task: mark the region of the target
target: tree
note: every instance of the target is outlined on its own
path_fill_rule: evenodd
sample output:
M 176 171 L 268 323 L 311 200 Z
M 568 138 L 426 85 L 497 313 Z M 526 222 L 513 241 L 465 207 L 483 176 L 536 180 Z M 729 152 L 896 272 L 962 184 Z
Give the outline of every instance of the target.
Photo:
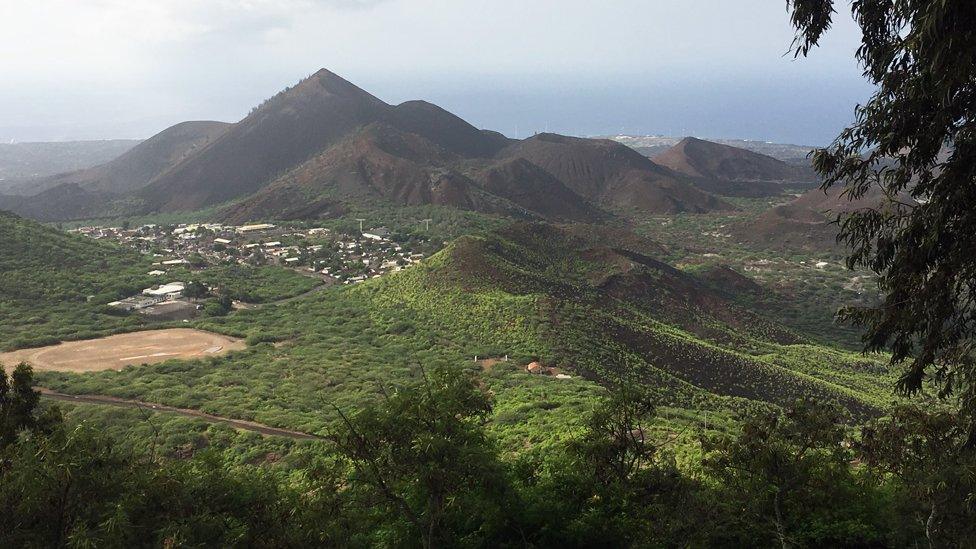
M 920 391 L 927 376 L 939 381 L 943 396 L 961 391 L 963 405 L 970 415 L 968 445 L 976 444 L 976 429 L 972 417 L 976 402 L 972 354 L 976 324 L 976 218 L 973 207 L 976 202 L 976 4 L 970 0 L 855 0 L 850 6 L 863 35 L 856 56 L 867 78 L 878 87 L 869 101 L 856 109 L 855 121 L 827 148 L 814 153 L 814 166 L 825 178 L 824 187 L 845 184 L 848 197 L 854 201 L 879 192 L 884 198 L 883 207 L 865 208 L 839 218 L 841 239 L 850 247 L 849 267 L 866 267 L 876 272 L 884 303 L 877 307 L 845 309 L 841 316 L 866 326 L 865 350 L 891 349 L 893 364 L 909 362 L 898 382 L 898 390 L 910 394 Z M 797 34 L 794 43 L 795 55 L 808 55 L 829 28 L 834 15 L 834 0 L 788 0 Z
M 424 547 L 453 546 L 488 535 L 496 518 L 502 514 L 505 491 L 504 473 L 494 447 L 487 438 L 484 427 L 491 410 L 491 398 L 464 373 L 438 367 L 418 385 L 398 389 L 384 396 L 378 405 L 364 409 L 351 418 L 341 413 L 344 425 L 329 436 L 354 471 L 350 484 L 365 488 L 367 496 L 375 500 L 384 522 L 390 523 L 389 517 L 399 517 L 402 525 L 390 524 L 393 546 L 419 539 Z
M 671 456 L 661 450 L 674 440 L 651 426 L 657 418 L 655 402 L 644 393 L 627 385 L 618 386 L 585 418 L 582 432 L 562 448 L 527 453 L 519 457 L 515 468 L 523 511 L 519 514 L 530 545 L 541 547 L 623 547 L 635 545 L 660 546 L 673 545 L 677 539 L 694 547 L 701 524 L 701 507 L 697 498 L 700 486 L 679 472 Z
M 956 414 L 948 411 L 927 411 L 919 407 L 903 405 L 895 408 L 889 417 L 877 420 L 862 429 L 862 436 L 857 446 L 858 456 L 868 465 L 894 477 L 906 492 L 911 501 L 904 516 L 909 517 L 915 516 L 922 526 L 931 547 L 963 547 L 976 545 L 976 514 L 969 499 L 976 487 L 972 472 L 976 464 L 972 452 L 960 448 L 967 435 L 966 423 Z
M 864 509 L 866 487 L 858 485 L 850 464 L 853 454 L 844 443 L 844 417 L 839 407 L 803 400 L 782 412 L 759 413 L 748 418 L 737 436 L 706 444 L 709 454 L 704 463 L 706 469 L 720 484 L 720 492 L 716 499 L 724 509 L 718 517 L 727 523 L 715 531 L 711 545 L 774 544 L 782 546 L 840 546 L 880 544 L 883 529 L 871 525 L 878 515 L 875 509 Z
M 189 298 L 202 298 L 209 295 L 209 291 L 205 284 L 198 281 L 189 281 L 184 288 L 184 295 Z
M 233 302 L 229 295 L 225 293 L 221 293 L 221 295 L 208 300 L 204 305 L 204 312 L 209 316 L 226 316 L 233 308 Z
M 585 424 L 586 432 L 574 445 L 582 469 L 591 472 L 601 484 L 628 483 L 653 460 L 658 449 L 651 437 L 649 426 L 656 416 L 656 406 L 652 401 L 635 389 L 628 387 L 620 387 L 590 415 Z
M 40 399 L 40 393 L 33 388 L 33 369 L 28 363 L 20 363 L 14 370 L 12 375 L 8 377 L 2 366 L 0 366 L 0 448 L 14 442 L 19 432 L 24 431 L 47 431 L 60 421 L 60 414 L 54 407 L 43 413 L 39 413 L 38 406 Z

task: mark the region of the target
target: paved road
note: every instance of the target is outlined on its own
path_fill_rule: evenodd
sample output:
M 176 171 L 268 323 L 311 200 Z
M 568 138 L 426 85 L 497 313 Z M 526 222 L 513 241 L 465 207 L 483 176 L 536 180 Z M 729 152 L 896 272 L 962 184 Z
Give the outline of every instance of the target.
M 164 405 L 100 395 L 74 395 L 66 394 L 39 387 L 42 397 L 55 400 L 78 403 L 105 405 L 127 408 L 145 409 L 150 411 L 172 413 L 202 420 L 212 423 L 226 424 L 234 428 L 255 432 L 265 435 L 285 437 L 300 440 L 323 440 L 324 437 L 302 432 L 272 427 L 255 422 L 226 418 L 206 413 L 198 410 L 175 407 Z

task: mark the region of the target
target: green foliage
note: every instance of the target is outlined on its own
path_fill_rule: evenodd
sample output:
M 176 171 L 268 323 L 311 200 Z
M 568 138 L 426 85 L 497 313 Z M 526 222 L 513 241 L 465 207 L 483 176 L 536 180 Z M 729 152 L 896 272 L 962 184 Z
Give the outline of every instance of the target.
M 33 389 L 33 372 L 31 366 L 22 362 L 14 370 L 9 379 L 4 369 L 0 364 L 0 449 L 13 443 L 21 432 L 44 432 L 60 421 L 58 409 L 49 409 L 43 413 L 38 408 L 40 397 L 39 393 Z
M 972 250 L 976 244 L 972 206 L 976 196 L 976 104 L 973 100 L 973 82 L 976 77 L 976 6 L 969 0 L 907 0 L 895 2 L 855 1 L 851 9 L 863 35 L 856 55 L 866 76 L 878 88 L 868 102 L 856 109 L 856 120 L 828 148 L 815 152 L 814 165 L 825 178 L 825 186 L 844 185 L 849 199 L 876 198 L 880 205 L 858 209 L 841 217 L 841 237 L 850 248 L 849 265 L 868 268 L 877 274 L 884 300 L 880 306 L 848 309 L 845 317 L 867 326 L 866 349 L 890 349 L 892 364 L 909 363 L 898 383 L 903 392 L 917 393 L 933 369 L 946 394 L 958 389 L 965 391 L 964 405 L 972 409 L 976 400 L 972 381 L 974 370 L 970 355 L 976 309 L 971 296 L 976 279 Z M 833 0 L 793 0 L 794 22 L 798 32 L 797 51 L 805 55 L 830 25 Z
M 218 294 L 247 303 L 265 303 L 297 296 L 309 291 L 322 284 L 321 280 L 303 275 L 290 269 L 274 266 L 248 266 L 236 265 L 217 265 L 192 274 L 196 280 L 216 289 Z
M 460 370 L 435 368 L 421 383 L 410 382 L 347 418 L 332 434 L 333 447 L 317 443 L 287 468 L 241 464 L 230 451 L 204 450 L 174 460 L 157 458 L 155 438 L 146 452 L 120 444 L 100 430 L 84 425 L 24 434 L 0 451 L 0 545 L 6 546 L 418 546 L 560 546 L 564 547 L 797 545 L 802 546 L 913 546 L 925 539 L 914 515 L 933 496 L 955 514 L 966 509 L 943 499 L 945 481 L 909 470 L 964 431 L 944 417 L 896 411 L 892 420 L 880 421 L 857 454 L 868 470 L 853 465 L 836 409 L 805 403 L 783 413 L 753 416 L 738 431 L 706 446 L 707 456 L 691 471 L 677 467 L 672 451 L 678 434 L 657 428 L 660 410 L 643 395 L 628 389 L 604 400 L 583 419 L 584 427 L 570 440 L 505 461 L 486 426 L 493 401 L 479 380 Z M 969 519 L 953 531 L 939 527 L 937 542 L 964 546 Z M 909 457 L 902 461 L 904 428 L 915 434 L 915 420 L 924 417 L 929 443 L 907 438 Z
M 971 451 L 962 447 L 968 435 L 968 422 L 956 414 L 946 411 L 929 411 L 917 406 L 902 405 L 895 408 L 889 416 L 865 426 L 857 448 L 862 459 L 871 466 L 892 477 L 893 481 L 904 491 L 903 512 L 919 530 L 924 529 L 925 536 L 931 546 L 959 547 L 976 545 L 976 511 L 971 500 L 976 484 L 973 472 L 976 468 L 976 458 Z

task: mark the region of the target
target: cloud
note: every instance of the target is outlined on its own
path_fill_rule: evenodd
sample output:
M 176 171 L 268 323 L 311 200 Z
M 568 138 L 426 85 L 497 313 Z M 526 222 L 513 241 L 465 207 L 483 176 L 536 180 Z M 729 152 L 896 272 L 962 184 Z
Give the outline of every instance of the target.
M 841 20 L 812 58 L 794 62 L 781 56 L 793 37 L 783 5 L 771 0 L 654 0 L 617 0 L 599 3 L 585 0 L 247 0 L 0 0 L 0 121 L 31 125 L 31 120 L 75 124 L 73 120 L 107 118 L 169 120 L 181 117 L 235 118 L 257 102 L 319 68 L 329 68 L 391 100 L 426 96 L 428 90 L 448 86 L 458 94 L 487 82 L 502 89 L 557 81 L 571 89 L 626 86 L 625 82 L 663 83 L 690 79 L 705 87 L 724 78 L 775 80 L 806 70 L 834 77 L 860 73 L 852 61 L 855 35 Z

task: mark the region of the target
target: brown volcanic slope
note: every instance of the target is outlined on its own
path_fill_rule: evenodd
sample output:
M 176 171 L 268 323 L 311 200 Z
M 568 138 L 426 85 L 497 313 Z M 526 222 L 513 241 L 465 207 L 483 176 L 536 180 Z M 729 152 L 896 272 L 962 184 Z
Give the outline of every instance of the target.
M 849 213 L 860 209 L 881 207 L 886 202 L 880 190 L 876 190 L 857 201 L 849 201 L 843 193 L 844 187 L 834 186 L 825 191 L 818 189 L 810 190 L 791 202 L 774 207 L 761 214 L 756 218 L 733 227 L 732 234 L 740 240 L 770 246 L 778 246 L 805 249 L 823 249 L 837 246 L 838 227 L 833 222 L 839 214 Z
M 612 207 L 637 209 L 649 213 L 703 212 L 736 209 L 732 205 L 696 188 L 683 179 L 631 149 L 614 141 L 587 139 L 548 134 L 541 134 L 513 144 L 498 153 L 501 157 L 525 159 L 546 170 L 581 196 L 596 203 Z
M 213 121 L 191 121 L 181 123 L 166 129 L 141 143 L 112 161 L 92 168 L 53 176 L 37 182 L 45 188 L 39 188 L 38 192 L 67 183 L 77 184 L 86 190 L 115 193 L 122 193 L 138 189 L 146 185 L 156 176 L 175 165 L 205 146 L 228 128 L 230 124 Z
M 483 169 L 474 176 L 484 190 L 493 195 L 502 197 L 532 212 L 538 213 L 544 218 L 555 221 L 595 221 L 609 217 L 589 203 L 544 169 L 522 158 L 501 160 Z
M 434 204 L 449 205 L 465 209 L 482 209 L 476 186 L 462 175 L 442 167 L 458 158 L 418 135 L 406 133 L 382 123 L 375 122 L 289 171 L 253 196 L 229 208 L 223 215 L 223 219 L 232 222 L 263 218 L 294 218 L 300 212 L 302 217 L 317 217 L 334 211 L 340 202 L 379 198 L 406 205 Z
M 789 164 L 771 157 L 743 149 L 690 137 L 686 137 L 665 152 L 654 157 L 654 162 L 690 176 L 733 181 L 805 181 L 809 179 L 809 175 Z
M 688 136 L 666 151 L 653 157 L 654 162 L 680 173 L 697 179 L 699 186 L 711 192 L 742 196 L 768 196 L 780 194 L 781 187 L 770 182 L 798 184 L 805 186 L 818 182 L 816 176 L 809 171 L 768 156 L 739 148 L 698 139 Z
M 490 157 L 513 141 L 498 133 L 484 130 L 479 130 L 462 119 L 438 106 L 425 101 L 416 100 L 402 103 L 394 108 L 390 120 L 391 124 L 403 131 L 420 135 L 448 151 L 464 157 Z
M 374 123 L 291 170 L 251 197 L 229 208 L 222 216 L 228 223 L 257 219 L 331 216 L 346 202 L 362 202 L 381 198 L 393 204 L 412 205 L 435 204 L 477 211 L 562 220 L 591 221 L 606 217 L 539 167 L 524 161 L 504 161 L 480 168 L 489 161 L 473 162 L 479 167 L 472 170 L 472 160 L 463 158 L 414 133 L 409 133 L 383 123 Z M 462 172 L 461 166 L 473 172 L 471 176 Z
M 563 221 L 595 221 L 607 217 L 598 206 L 633 209 L 651 213 L 700 212 L 735 209 L 731 205 L 694 187 L 688 178 L 657 165 L 631 149 L 611 141 L 583 139 L 544 134 L 518 143 L 497 133 L 477 129 L 451 113 L 421 100 L 391 106 L 324 69 L 263 103 L 241 121 L 217 132 L 203 144 L 165 156 L 169 163 L 151 163 L 152 158 L 124 163 L 128 173 L 138 174 L 142 188 L 126 193 L 119 181 L 96 177 L 61 188 L 61 194 L 71 202 L 60 201 L 57 190 L 30 204 L 11 199 L 15 210 L 46 220 L 199 209 L 243 198 L 224 213 L 227 220 L 279 217 L 294 218 L 335 215 L 351 202 L 380 198 L 394 205 L 436 204 L 484 212 Z

